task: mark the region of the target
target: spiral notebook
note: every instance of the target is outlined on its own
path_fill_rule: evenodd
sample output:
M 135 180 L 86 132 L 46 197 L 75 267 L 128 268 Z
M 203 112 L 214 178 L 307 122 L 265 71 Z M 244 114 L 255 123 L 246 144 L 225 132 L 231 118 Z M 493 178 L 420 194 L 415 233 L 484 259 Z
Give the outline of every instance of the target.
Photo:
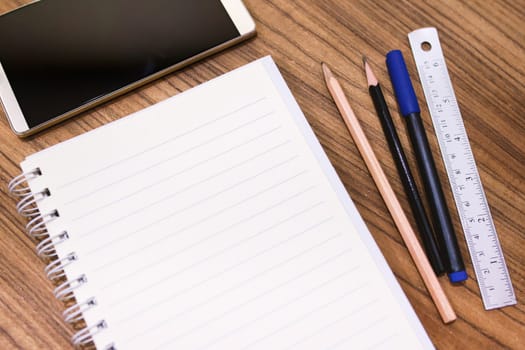
M 265 57 L 129 116 L 27 157 L 21 165 L 24 174 L 14 179 L 9 188 L 21 197 L 17 210 L 28 218 L 27 231 L 37 242 L 37 252 L 50 262 L 44 273 L 57 285 L 53 294 L 65 303 L 64 320 L 82 327 L 71 340 L 76 345 L 93 343 L 99 349 L 421 349 L 433 346 L 286 85 L 271 57 Z

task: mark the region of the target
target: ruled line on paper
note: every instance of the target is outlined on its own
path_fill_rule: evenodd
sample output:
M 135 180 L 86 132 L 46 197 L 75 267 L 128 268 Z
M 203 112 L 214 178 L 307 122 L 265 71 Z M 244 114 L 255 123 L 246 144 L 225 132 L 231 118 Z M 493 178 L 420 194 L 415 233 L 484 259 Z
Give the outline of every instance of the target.
M 118 279 L 113 279 L 111 284 L 106 285 L 101 287 L 101 289 L 105 289 L 116 283 L 120 282 L 125 279 L 134 275 L 138 272 L 156 265 L 164 261 L 174 257 L 187 251 L 207 241 L 212 238 L 214 238 L 223 233 L 228 231 L 233 227 L 247 220 L 242 220 L 233 225 L 231 225 L 226 228 L 209 234 L 196 242 L 179 250 L 174 253 L 160 259 L 149 265 L 143 265 L 140 269 L 135 269 L 126 275 L 122 276 Z M 114 260 L 97 269 L 105 269 L 114 264 L 115 264 L 124 259 L 130 257 L 129 253 L 128 255 L 119 257 L 119 259 Z M 288 201 L 301 195 L 310 190 L 314 188 L 313 186 L 309 188 L 301 191 L 289 197 L 284 199 L 283 202 Z M 297 216 L 310 209 L 311 208 L 301 211 L 297 215 L 293 215 L 283 221 L 283 223 Z M 273 204 L 267 208 L 265 208 L 264 213 L 276 207 L 276 204 Z M 147 248 L 141 247 L 143 248 L 133 253 L 144 252 Z M 171 234 L 170 238 L 180 232 L 178 231 Z M 249 218 L 252 219 L 253 215 Z
M 366 310 L 371 306 L 377 303 L 379 300 L 376 298 L 366 303 L 361 305 L 350 312 L 336 319 L 313 332 L 311 332 L 305 337 L 297 341 L 289 346 L 282 350 L 287 350 L 295 348 L 301 344 L 315 337 L 337 324 L 357 315 L 362 312 Z
M 156 220 L 156 221 L 143 226 L 131 232 L 127 232 L 113 240 L 97 247 L 87 252 L 86 255 L 89 255 L 95 252 L 108 247 L 123 239 L 130 237 L 164 221 L 170 219 L 174 216 L 185 210 L 195 207 L 200 204 L 211 198 L 221 194 L 232 188 L 227 189 L 193 203 L 188 207 L 172 212 L 165 216 Z M 241 200 L 227 207 L 225 207 L 193 223 L 178 231 L 177 234 L 195 225 L 200 222 L 204 222 L 234 207 L 244 203 L 248 200 L 264 193 L 290 181 L 308 172 L 304 170 L 285 179 Z M 175 232 L 164 236 L 153 244 L 156 244 L 161 240 L 175 234 Z M 285 199 L 280 201 L 277 205 L 285 202 L 289 199 Z M 137 251 L 140 251 L 148 247 L 149 246 L 143 246 Z M 286 163 L 284 162 L 275 166 L 274 168 Z M 252 218 L 256 216 L 254 215 L 249 217 Z M 244 222 L 242 220 L 238 223 Z
M 298 212 L 293 214 L 285 219 L 279 221 L 264 229 L 259 231 L 256 233 L 241 240 L 235 242 L 235 243 L 201 259 L 184 268 L 173 273 L 167 277 L 163 278 L 155 283 L 151 284 L 146 287 L 136 291 L 134 293 L 123 296 L 121 300 L 112 303 L 112 307 L 119 305 L 127 299 L 142 293 L 147 290 L 164 282 L 174 277 L 179 274 L 190 270 L 203 263 L 228 251 L 233 249 L 246 242 L 265 233 L 282 224 L 297 217 L 314 208 L 319 206 L 325 202 L 320 201 Z M 304 232 L 302 232 L 295 235 L 299 235 Z M 307 229 L 303 231 L 307 231 Z
M 129 339 L 133 339 L 149 332 L 155 329 L 161 325 L 182 317 L 187 314 L 212 302 L 220 297 L 232 292 L 237 289 L 244 286 L 250 282 L 259 278 L 268 273 L 276 270 L 319 247 L 319 244 L 304 250 L 284 260 L 279 262 L 264 270 L 246 279 L 235 285 L 212 296 L 199 304 L 193 305 L 177 313 L 175 317 L 168 318 L 161 321 L 149 328 L 144 330 L 144 332 L 136 334 Z M 214 279 L 220 278 L 226 273 L 242 265 L 245 261 L 223 270 L 212 277 L 206 279 L 193 284 L 193 285 L 175 293 L 156 303 L 150 305 L 123 319 L 116 320 L 120 326 L 130 321 L 153 308 L 164 304 L 180 296 L 190 292 L 208 282 Z M 326 259 L 302 272 L 292 278 L 281 283 L 261 293 L 265 295 L 296 281 L 346 254 L 350 253 L 352 249 L 347 249 L 327 259 Z M 351 268 L 350 270 L 354 271 L 360 267 L 358 265 Z M 324 241 L 325 244 L 332 240 Z
M 368 349 L 375 349 L 382 346 L 383 345 L 390 341 L 392 340 L 390 339 L 397 337 L 398 335 L 397 333 L 393 333 L 386 336 L 384 336 L 379 340 L 373 344 L 368 347 Z
M 329 306 L 338 300 L 337 299 L 329 303 L 321 306 L 316 309 L 306 313 L 298 317 L 270 333 L 263 336 L 243 347 L 241 350 L 248 349 L 254 345 L 263 341 L 291 327 L 296 325 L 309 316 Z M 335 325 L 335 324 L 351 317 L 355 316 L 356 313 L 363 311 L 373 304 L 374 302 L 373 300 L 360 307 L 352 310 L 347 313 L 342 317 L 339 318 L 335 321 L 330 323 L 331 326 Z M 209 344 L 207 345 L 200 349 L 207 348 Z M 326 331 L 327 326 L 322 328 Z M 316 333 L 317 335 L 321 332 L 317 331 Z M 376 298 L 375 302 L 378 302 Z
M 198 224 L 206 221 L 234 207 L 244 203 L 248 200 L 254 198 L 271 190 L 306 173 L 306 171 L 297 174 L 267 188 L 258 192 L 231 205 L 213 213 L 206 217 L 196 221 L 174 232 L 163 236 L 147 245 L 145 245 L 129 254 L 120 258 L 126 258 L 160 243 L 165 239 L 173 237 L 193 227 Z M 219 234 L 240 224 L 248 221 L 274 208 L 287 202 L 316 187 L 314 185 L 295 194 L 280 200 L 280 201 L 269 206 L 245 218 L 238 221 L 219 231 L 213 234 Z M 117 242 L 130 236 L 142 231 L 144 229 L 151 227 L 151 225 L 143 227 L 129 234 L 124 235 L 87 253 L 92 253 L 95 251 L 99 251 L 103 248 L 107 248 Z M 96 271 L 108 267 L 110 263 L 107 263 L 92 271 Z M 200 204 L 200 202 L 195 204 L 195 205 Z
M 189 189 L 199 185 L 214 178 L 219 174 L 223 174 L 237 167 L 239 167 L 245 164 L 271 152 L 289 143 L 290 139 L 285 141 L 248 158 L 234 165 L 222 170 L 221 171 L 206 178 L 190 185 L 174 193 L 167 195 L 148 205 L 127 213 L 111 221 L 98 226 L 86 232 L 78 233 L 77 237 L 81 238 L 86 237 L 94 233 L 103 228 L 105 228 L 125 219 L 142 212 L 147 209 L 159 204 L 166 200 L 174 197 Z M 273 169 L 271 168 L 264 170 L 237 183 L 230 188 L 232 188 L 240 184 L 255 178 L 260 175 Z M 152 224 L 149 222 L 148 226 Z M 220 193 L 225 191 L 221 191 Z
M 349 252 L 349 250 L 346 250 L 335 256 L 320 263 L 296 276 L 277 285 L 267 289 L 250 298 L 247 302 L 250 303 L 260 299 L 267 295 L 292 283 L 309 274 L 330 262 Z M 222 292 L 215 296 L 195 306 L 190 307 L 179 313 L 174 317 L 166 319 L 152 327 L 148 328 L 144 332 L 135 334 L 127 340 L 129 341 L 138 338 L 156 329 L 161 326 L 181 317 L 194 310 L 207 304 L 222 295 L 239 287 L 238 285 L 233 288 L 229 289 L 225 292 Z M 351 273 L 358 269 L 358 266 L 354 266 L 335 277 L 339 279 L 343 275 Z M 298 254 L 297 256 L 303 255 L 317 247 L 313 246 Z M 252 280 L 267 272 L 267 271 L 249 278 Z M 282 264 L 278 264 L 277 267 L 283 266 Z M 274 267 L 268 270 L 273 270 L 276 268 Z M 246 302 L 240 304 L 244 305 Z M 326 241 L 332 240 L 330 239 Z
M 133 173 L 126 173 L 126 176 L 110 182 L 100 187 L 80 195 L 64 203 L 64 205 L 70 205 L 82 199 L 85 199 L 96 194 L 100 191 L 141 174 L 167 162 L 175 159 L 181 156 L 185 155 L 189 152 L 218 140 L 223 137 L 270 116 L 274 112 L 269 112 L 255 119 L 243 124 L 205 141 L 170 156 L 145 168 L 142 168 Z M 234 149 L 250 143 L 260 138 L 278 130 L 281 126 L 278 126 L 266 132 L 260 134 L 253 138 L 243 142 L 223 152 L 226 153 Z M 219 156 L 223 153 L 220 153 L 215 156 Z M 213 159 L 213 156 L 208 159 Z M 127 159 L 131 160 L 132 158 Z
M 291 302 L 288 301 L 280 304 L 272 309 L 255 318 L 254 318 L 224 335 L 225 336 L 230 335 L 239 331 L 243 328 L 247 326 L 263 319 L 302 299 L 325 287 L 329 284 L 339 280 L 345 275 L 349 274 L 349 270 L 346 270 L 336 276 L 324 281 L 312 288 L 301 294 Z M 181 334 L 171 338 L 167 341 L 156 347 L 153 349 L 158 349 L 172 343 L 178 339 L 188 336 L 213 322 L 215 322 L 226 316 L 251 303 L 253 300 L 251 299 L 246 302 L 239 304 L 215 317 L 202 323 L 195 327 Z M 359 286 L 346 291 L 316 309 L 320 309 L 337 302 L 345 298 L 363 288 L 367 285 L 363 284 Z M 311 311 L 307 313 L 311 315 Z
M 352 331 L 349 336 L 339 340 L 336 342 L 326 347 L 326 349 L 331 349 L 335 350 L 335 349 L 339 348 L 349 341 L 357 335 L 365 331 L 374 327 L 378 324 L 386 321 L 387 317 L 384 315 L 374 319 L 374 320 L 368 323 L 364 326 Z
M 273 335 L 293 325 L 298 323 L 306 318 L 315 314 L 341 300 L 356 292 L 365 287 L 361 285 L 342 294 L 326 303 L 304 313 L 287 324 L 287 325 L 276 330 L 271 334 L 267 336 Z M 244 324 L 238 328 L 230 331 L 222 336 L 218 337 L 204 346 L 200 347 L 200 349 L 208 348 L 212 346 L 223 339 L 228 337 L 236 333 L 243 328 L 244 328 L 249 324 L 257 322 L 280 310 L 281 309 L 276 309 L 256 319 L 251 320 L 248 324 Z M 337 280 L 344 276 L 349 274 L 348 270 L 336 276 L 333 280 Z M 257 340 L 251 343 L 243 348 L 244 349 L 248 348 L 261 341 L 266 337 Z M 296 300 L 292 301 L 295 302 Z
M 148 148 L 143 149 L 142 151 L 128 157 L 119 160 L 102 168 L 100 168 L 94 171 L 72 180 L 66 183 L 56 186 L 56 189 L 62 189 L 82 180 L 89 178 L 98 173 L 109 169 L 119 164 L 135 157 L 139 155 L 147 153 L 167 144 L 176 140 L 184 136 L 186 136 L 202 128 L 213 124 L 214 123 L 233 115 L 249 107 L 267 99 L 266 97 L 262 97 L 255 100 L 245 104 L 229 112 L 223 114 L 214 119 L 208 121 L 182 133 L 174 136 L 162 142 Z
M 169 175 L 134 191 L 112 201 L 82 214 L 76 217 L 72 218 L 72 221 L 77 221 L 95 213 L 100 210 L 122 201 L 165 182 L 172 179 L 177 176 L 194 169 L 210 161 L 225 155 L 241 147 L 258 140 L 273 133 L 280 129 L 277 127 L 258 135 L 247 141 L 238 144 L 226 150 L 209 157 L 194 164 Z M 217 173 L 210 176 L 201 182 L 197 183 L 199 184 L 216 176 L 220 175 L 224 171 L 220 171 Z M 112 185 L 130 178 L 131 176 L 119 180 L 110 184 Z M 98 191 L 103 189 L 109 186 L 104 186 L 96 190 Z M 225 170 L 226 171 L 232 170 L 235 166 L 234 166 Z M 91 192 L 90 195 L 96 194 L 96 192 Z M 146 171 L 150 169 L 148 168 L 143 170 Z M 238 166 L 243 165 L 242 162 Z M 266 154 L 264 153 L 260 155 Z

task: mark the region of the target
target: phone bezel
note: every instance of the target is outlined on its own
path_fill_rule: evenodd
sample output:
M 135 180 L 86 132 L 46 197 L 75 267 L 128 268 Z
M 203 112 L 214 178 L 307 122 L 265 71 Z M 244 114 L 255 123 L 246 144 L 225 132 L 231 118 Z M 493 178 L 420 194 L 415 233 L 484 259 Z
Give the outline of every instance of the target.
M 241 0 L 220 0 L 240 34 L 239 36 L 207 50 L 197 55 L 180 62 L 176 63 L 171 66 L 132 83 L 128 85 L 123 86 L 109 94 L 102 96 L 87 103 L 60 115 L 54 117 L 34 127 L 30 128 L 23 114 L 7 76 L 0 62 L 0 103 L 9 122 L 10 126 L 14 133 L 20 137 L 26 137 L 83 112 L 118 96 L 126 93 L 142 85 L 146 84 L 167 74 L 184 67 L 205 57 L 234 45 L 254 35 L 255 35 L 255 24 L 247 9 L 244 5 Z

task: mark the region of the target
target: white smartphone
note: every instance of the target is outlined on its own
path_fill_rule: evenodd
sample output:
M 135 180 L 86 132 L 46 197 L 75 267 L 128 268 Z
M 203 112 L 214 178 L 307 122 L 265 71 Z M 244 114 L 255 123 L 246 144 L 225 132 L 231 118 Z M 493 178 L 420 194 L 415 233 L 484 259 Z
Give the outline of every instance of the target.
M 20 136 L 27 136 L 150 81 L 243 40 L 255 34 L 255 24 L 241 0 L 44 0 L 35 2 L 0 16 L 0 100 L 13 131 Z

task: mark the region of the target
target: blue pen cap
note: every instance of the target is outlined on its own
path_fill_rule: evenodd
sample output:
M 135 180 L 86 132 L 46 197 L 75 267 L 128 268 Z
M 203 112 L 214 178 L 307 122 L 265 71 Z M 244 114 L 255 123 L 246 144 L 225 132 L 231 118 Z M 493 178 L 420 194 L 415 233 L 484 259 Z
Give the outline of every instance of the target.
M 400 50 L 393 50 L 388 53 L 386 57 L 386 63 L 390 77 L 398 103 L 402 115 L 406 116 L 412 113 L 420 113 L 420 109 L 406 66 L 403 56 Z

